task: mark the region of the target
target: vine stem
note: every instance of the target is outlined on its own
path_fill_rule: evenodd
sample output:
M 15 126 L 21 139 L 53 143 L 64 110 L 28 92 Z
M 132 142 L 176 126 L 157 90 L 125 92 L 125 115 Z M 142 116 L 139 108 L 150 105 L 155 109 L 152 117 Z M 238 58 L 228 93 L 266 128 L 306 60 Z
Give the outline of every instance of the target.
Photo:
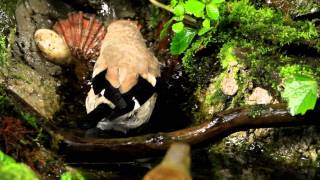
M 151 3 L 156 6 L 161 8 L 174 14 L 174 10 L 169 6 L 159 2 L 155 0 L 149 0 L 150 2 Z M 184 15 L 184 19 L 193 23 L 196 23 L 197 22 L 196 19 L 195 19 L 192 17 L 188 15 Z

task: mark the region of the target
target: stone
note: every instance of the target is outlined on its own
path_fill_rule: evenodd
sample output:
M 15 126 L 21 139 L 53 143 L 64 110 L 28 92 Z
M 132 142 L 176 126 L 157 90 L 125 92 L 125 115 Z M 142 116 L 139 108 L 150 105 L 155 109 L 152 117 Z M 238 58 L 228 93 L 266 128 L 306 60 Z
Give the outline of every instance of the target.
M 262 88 L 258 87 L 256 87 L 253 91 L 251 95 L 246 99 L 246 104 L 250 105 L 261 104 L 270 104 L 272 102 L 273 98 L 269 93 L 268 91 Z
M 22 64 L 10 64 L 4 81 L 3 81 L 6 88 L 10 91 L 17 95 L 22 99 L 28 104 L 42 116 L 48 119 L 52 119 L 54 114 L 59 110 L 61 106 L 60 101 L 60 97 L 57 93 L 57 87 L 59 86 L 59 82 L 55 79 L 51 77 L 42 76 L 37 72 L 30 67 L 26 65 Z
M 239 87 L 235 78 L 231 75 L 226 75 L 228 76 L 224 78 L 221 83 L 221 90 L 225 95 L 232 96 L 236 94 L 239 88 Z

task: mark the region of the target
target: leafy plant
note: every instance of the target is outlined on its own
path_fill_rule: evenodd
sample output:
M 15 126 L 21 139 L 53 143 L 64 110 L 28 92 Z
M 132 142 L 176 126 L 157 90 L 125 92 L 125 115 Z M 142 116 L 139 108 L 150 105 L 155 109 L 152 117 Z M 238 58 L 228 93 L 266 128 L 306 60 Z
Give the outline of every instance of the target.
M 28 113 L 21 112 L 21 116 L 24 121 L 32 127 L 36 129 L 36 130 L 40 130 L 39 129 L 36 118 L 32 115 Z
M 161 7 L 173 13 L 174 15 L 164 26 L 160 35 L 160 38 L 163 38 L 165 34 L 167 34 L 169 26 L 171 26 L 174 33 L 175 33 L 173 38 L 171 42 L 170 50 L 171 54 L 176 55 L 182 54 L 189 47 L 196 35 L 201 36 L 205 35 L 209 31 L 215 27 L 218 23 L 220 18 L 219 9 L 220 5 L 225 1 L 223 0 L 171 0 L 170 5 L 164 5 L 154 0 L 149 0 L 155 5 Z M 194 28 L 188 27 L 183 20 L 191 21 L 193 23 L 201 22 L 199 28 Z
M 294 74 L 287 77 L 285 78 L 284 83 L 284 92 L 282 93 L 282 97 L 286 99 L 288 102 L 288 106 L 292 115 L 302 114 L 303 115 L 305 114 L 307 110 L 311 110 L 315 107 L 317 99 L 317 81 L 313 78 L 306 75 Z
M 0 167 L 13 163 L 15 163 L 15 160 L 9 156 L 5 154 L 1 151 L 0 152 Z
M 17 163 L 14 159 L 0 151 L 0 176 L 2 180 L 13 180 L 11 179 L 18 180 L 37 180 L 39 179 L 35 172 L 32 171 L 30 167 L 29 167 L 25 164 L 21 163 Z
M 0 66 L 4 65 L 8 57 L 8 55 L 6 45 L 6 37 L 0 34 Z
M 85 179 L 82 175 L 82 174 L 75 170 L 70 170 L 72 171 L 68 171 L 64 173 L 61 175 L 60 180 L 85 180 Z

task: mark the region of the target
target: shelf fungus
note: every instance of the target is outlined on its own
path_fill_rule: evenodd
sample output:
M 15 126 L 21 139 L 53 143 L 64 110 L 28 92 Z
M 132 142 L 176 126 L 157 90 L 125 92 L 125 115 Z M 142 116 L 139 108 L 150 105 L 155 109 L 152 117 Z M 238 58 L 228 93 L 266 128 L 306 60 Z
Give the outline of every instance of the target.
M 98 57 L 102 41 L 106 33 L 106 29 L 103 24 L 96 19 L 95 15 L 84 16 L 83 12 L 75 13 L 69 14 L 67 18 L 58 20 L 53 27 L 53 30 L 47 29 L 38 29 L 34 35 L 34 39 L 37 45 L 44 56 L 48 59 L 54 63 L 59 64 L 70 64 L 73 59 L 89 61 Z
M 157 96 L 155 89 L 157 79 L 160 75 L 160 66 L 157 59 L 147 47 L 136 23 L 128 20 L 118 20 L 111 23 L 108 27 L 106 36 L 102 42 L 100 54 L 94 66 L 92 78 L 92 87 L 88 94 L 86 101 L 86 107 L 88 115 L 88 121 L 94 126 L 101 130 L 111 130 L 120 131 L 126 133 L 128 130 L 136 128 L 148 121 L 154 108 Z M 95 116 L 100 110 L 105 116 L 99 117 Z M 104 109 L 100 107 L 104 105 Z M 96 122 L 98 119 L 100 122 Z

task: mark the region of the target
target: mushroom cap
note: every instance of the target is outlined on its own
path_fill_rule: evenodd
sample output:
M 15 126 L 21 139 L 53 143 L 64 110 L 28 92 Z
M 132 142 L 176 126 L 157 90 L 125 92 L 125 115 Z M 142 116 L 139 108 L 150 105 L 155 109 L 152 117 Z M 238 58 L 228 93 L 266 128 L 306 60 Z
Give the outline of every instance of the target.
M 58 64 L 69 64 L 71 61 L 71 54 L 68 46 L 62 37 L 55 32 L 55 31 L 48 29 L 39 29 L 35 32 L 34 37 L 34 39 L 36 43 L 36 44 L 41 51 L 43 55 L 44 56 L 52 62 Z

